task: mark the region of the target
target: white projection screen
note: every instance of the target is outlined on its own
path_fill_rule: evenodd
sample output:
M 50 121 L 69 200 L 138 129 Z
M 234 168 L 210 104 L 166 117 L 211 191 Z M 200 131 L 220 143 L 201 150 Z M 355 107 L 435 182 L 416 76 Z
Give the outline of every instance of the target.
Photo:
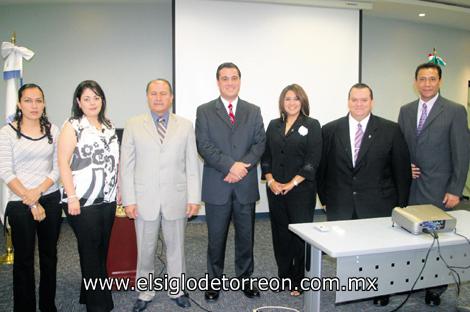
M 347 91 L 359 78 L 359 53 L 360 45 L 359 26 L 359 11 L 348 9 L 325 8 L 279 4 L 233 1 L 199 0 L 175 0 L 175 105 L 176 113 L 193 121 L 195 120 L 197 106 L 219 96 L 216 80 L 216 69 L 222 62 L 235 62 L 242 72 L 240 98 L 260 106 L 266 128 L 270 120 L 278 117 L 278 99 L 281 91 L 287 84 L 296 83 L 301 85 L 309 96 L 310 106 L 310 116 L 319 120 L 322 125 L 347 114 Z M 268 212 L 265 184 L 260 182 L 261 199 L 257 205 L 257 212 Z M 202 208 L 200 214 L 206 213 Z

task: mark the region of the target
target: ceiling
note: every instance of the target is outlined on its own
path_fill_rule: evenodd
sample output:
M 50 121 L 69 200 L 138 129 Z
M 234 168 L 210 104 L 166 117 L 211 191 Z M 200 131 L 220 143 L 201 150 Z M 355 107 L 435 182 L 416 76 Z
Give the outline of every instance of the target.
M 373 10 L 364 10 L 364 15 L 391 18 L 419 23 L 438 25 L 446 27 L 455 28 L 470 31 L 470 0 L 452 0 L 428 1 L 406 0 L 376 0 L 372 2 L 373 6 Z M 426 17 L 419 17 L 418 13 L 425 13 Z
M 364 9 L 364 15 L 397 19 L 460 29 L 470 31 L 470 0 L 237 0 L 247 2 L 263 2 L 310 6 L 342 7 L 351 8 L 360 8 Z M 165 1 L 163 0 L 63 0 L 0 0 L 0 6 L 6 4 L 59 3 L 130 3 L 143 2 L 148 3 Z M 419 17 L 418 13 L 425 13 L 426 17 Z M 226 1 L 238 1 L 236 0 L 223 0 Z

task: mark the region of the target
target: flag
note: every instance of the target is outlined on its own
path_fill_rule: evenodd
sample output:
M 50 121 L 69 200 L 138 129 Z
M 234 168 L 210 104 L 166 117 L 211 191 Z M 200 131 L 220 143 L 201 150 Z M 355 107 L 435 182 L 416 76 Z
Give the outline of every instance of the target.
M 19 85 L 22 85 L 23 58 L 29 60 L 34 56 L 34 52 L 24 47 L 19 47 L 10 42 L 2 42 L 1 49 L 1 55 L 5 60 L 4 65 L 3 78 L 6 83 L 5 116 L 7 124 L 12 121 L 16 110 L 17 96 L 17 83 L 19 80 Z M 2 204 L 0 207 L 0 217 L 3 223 L 4 209 L 5 209 L 8 197 L 8 188 L 3 184 L 2 200 Z
M 429 53 L 428 56 L 428 62 L 431 63 L 445 67 L 446 66 L 446 62 L 439 56 L 438 57 L 436 49 L 433 49 L 433 53 Z
M 14 115 L 17 101 L 17 80 L 22 85 L 23 58 L 29 60 L 34 56 L 34 52 L 24 47 L 19 47 L 9 42 L 2 42 L 1 51 L 2 56 L 5 60 L 3 74 L 3 78 L 6 82 L 6 102 L 5 115 L 7 122 L 11 121 Z

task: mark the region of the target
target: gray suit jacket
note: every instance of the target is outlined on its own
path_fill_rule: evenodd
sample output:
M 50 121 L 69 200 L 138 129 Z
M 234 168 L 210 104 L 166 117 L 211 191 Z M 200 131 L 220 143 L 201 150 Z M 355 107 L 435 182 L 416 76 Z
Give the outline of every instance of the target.
M 236 110 L 234 126 L 231 124 L 226 110 L 221 100 L 219 98 L 198 107 L 196 123 L 196 140 L 199 153 L 204 160 L 204 164 L 202 188 L 202 200 L 207 203 L 218 205 L 227 204 L 233 190 L 238 200 L 241 204 L 253 203 L 259 199 L 257 171 L 257 164 L 264 152 L 266 136 L 259 107 L 239 99 Z M 247 176 L 238 183 L 230 184 L 223 181 L 235 161 L 240 161 L 251 164 Z
M 121 148 L 120 182 L 123 205 L 137 204 L 138 217 L 146 221 L 155 220 L 160 211 L 166 219 L 172 220 L 185 218 L 186 207 L 187 203 L 200 203 L 200 180 L 198 158 L 193 127 L 190 121 L 171 113 L 164 143 L 160 143 L 155 124 L 150 113 L 129 119 L 125 128 Z
M 446 192 L 461 197 L 469 166 L 470 152 L 470 145 L 466 111 L 463 106 L 439 96 L 432 108 L 426 120 L 419 137 L 416 132 L 417 125 L 418 100 L 403 106 L 400 110 L 398 121 L 409 147 L 411 162 L 417 165 L 421 170 L 421 176 L 417 179 L 413 179 L 410 192 L 409 204 L 431 204 L 443 208 L 442 201 Z

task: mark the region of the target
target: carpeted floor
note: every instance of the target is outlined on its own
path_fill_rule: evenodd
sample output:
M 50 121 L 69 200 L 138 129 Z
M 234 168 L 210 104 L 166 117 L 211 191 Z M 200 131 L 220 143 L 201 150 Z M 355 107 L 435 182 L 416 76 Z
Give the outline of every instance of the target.
M 76 242 L 75 238 L 68 224 L 63 222 L 59 244 L 59 254 L 57 295 L 56 302 L 59 311 L 86 311 L 85 307 L 78 303 L 80 279 L 80 272 Z M 291 297 L 288 292 L 275 293 L 271 292 L 263 292 L 260 298 L 254 299 L 247 299 L 242 292 L 223 292 L 216 303 L 205 303 L 203 291 L 195 291 L 190 293 L 190 297 L 210 311 L 250 311 L 265 306 L 279 306 L 293 308 L 303 312 L 303 296 L 297 298 Z M 202 277 L 206 271 L 206 255 L 207 233 L 206 224 L 202 222 L 190 222 L 187 227 L 186 242 L 186 254 L 187 276 Z M 256 221 L 255 238 L 255 269 L 254 276 L 275 277 L 277 271 L 273 254 L 269 218 L 260 218 Z M 441 297 L 443 303 L 438 307 L 429 307 L 424 304 L 424 291 L 414 292 L 407 303 L 400 311 L 455 311 L 457 304 L 470 306 L 470 282 L 462 285 L 459 298 L 455 286 L 451 286 Z M 390 304 L 385 307 L 375 307 L 370 300 L 357 301 L 352 303 L 334 305 L 335 296 L 333 292 L 323 292 L 321 298 L 323 311 L 390 311 L 404 300 L 405 295 L 396 295 L 391 297 Z M 12 311 L 12 266 L 0 265 L 0 311 Z M 185 311 L 178 307 L 169 299 L 165 293 L 159 292 L 148 307 L 147 311 Z M 115 307 L 114 311 L 130 311 L 136 298 L 136 293 L 130 292 L 113 292 L 113 296 Z M 227 246 L 225 269 L 227 276 L 234 276 L 234 263 L 233 227 L 230 231 Z M 335 276 L 335 260 L 325 256 L 323 266 L 323 276 Z M 2 234 L 0 240 L 0 254 L 5 251 L 5 242 Z M 203 311 L 194 304 L 187 311 Z M 316 221 L 324 221 L 324 215 L 316 215 Z M 288 311 L 280 309 L 262 309 L 258 311 Z M 161 263 L 157 260 L 156 273 L 162 269 Z

